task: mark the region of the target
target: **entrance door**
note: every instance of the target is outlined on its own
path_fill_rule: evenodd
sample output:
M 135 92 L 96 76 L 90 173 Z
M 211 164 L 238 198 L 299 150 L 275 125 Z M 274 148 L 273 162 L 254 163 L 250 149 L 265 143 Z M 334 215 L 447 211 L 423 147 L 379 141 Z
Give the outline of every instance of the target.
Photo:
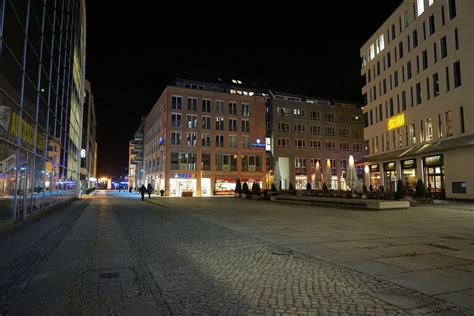
M 443 192 L 444 188 L 444 168 L 442 165 L 441 167 L 427 168 L 427 180 L 426 187 L 427 185 L 427 190 L 431 192 L 438 193 Z

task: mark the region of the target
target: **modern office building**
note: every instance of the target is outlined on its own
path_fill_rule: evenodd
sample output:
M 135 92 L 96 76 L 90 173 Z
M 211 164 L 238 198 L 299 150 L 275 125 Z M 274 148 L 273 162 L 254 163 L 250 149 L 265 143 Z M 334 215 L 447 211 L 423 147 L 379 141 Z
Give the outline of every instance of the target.
M 129 142 L 129 161 L 128 182 L 128 186 L 136 188 L 141 186 L 144 182 L 143 176 L 144 172 L 143 165 L 143 152 L 144 130 L 144 125 L 146 116 L 142 116 L 140 125 L 134 135 L 134 139 Z
M 330 162 L 331 173 L 330 189 L 347 189 L 345 178 L 350 154 L 357 160 L 363 158 L 364 154 L 363 143 L 363 115 L 360 104 L 344 102 L 321 98 L 271 92 L 268 102 L 270 116 L 267 120 L 272 128 L 266 133 L 270 138 L 270 142 L 272 157 L 272 166 L 274 180 L 284 189 L 288 189 L 291 183 L 295 189 L 305 190 L 309 182 L 312 188 L 322 188 L 322 174 L 329 176 L 325 171 L 328 158 Z M 360 179 L 364 178 L 362 170 L 359 168 Z
M 361 73 L 366 82 L 361 91 L 368 101 L 363 110 L 368 125 L 363 132 L 368 155 L 362 161 L 369 166 L 371 183 L 376 187 L 382 185 L 389 190 L 396 190 L 396 180 L 402 179 L 407 186 L 414 187 L 418 179 L 422 179 L 429 190 L 442 197 L 461 199 L 474 199 L 474 168 L 470 165 L 474 158 L 474 104 L 473 100 L 474 64 L 474 0 L 405 0 L 361 48 L 362 66 Z
M 163 189 L 166 195 L 181 196 L 183 192 L 192 192 L 197 196 L 207 196 L 233 192 L 237 179 L 249 183 L 258 182 L 264 186 L 267 167 L 265 144 L 265 109 L 266 95 L 259 90 L 246 87 L 239 79 L 228 83 L 214 83 L 177 79 L 173 84 L 166 87 L 145 120 L 144 133 L 144 160 L 145 182 L 152 184 L 156 191 Z
M 90 82 L 86 80 L 85 83 L 85 95 L 82 125 L 82 137 L 81 160 L 81 172 L 80 176 L 81 184 L 81 190 L 83 193 L 86 189 L 97 186 L 96 185 L 97 148 L 98 146 L 96 140 L 96 125 L 97 127 L 96 118 L 94 96 L 93 96 Z
M 32 1 L 0 0 L 0 225 L 26 220 L 29 214 L 62 201 L 78 196 L 79 192 L 80 156 L 82 128 L 82 112 L 84 101 L 85 45 L 86 28 L 85 19 L 85 2 L 81 0 L 55 1 Z

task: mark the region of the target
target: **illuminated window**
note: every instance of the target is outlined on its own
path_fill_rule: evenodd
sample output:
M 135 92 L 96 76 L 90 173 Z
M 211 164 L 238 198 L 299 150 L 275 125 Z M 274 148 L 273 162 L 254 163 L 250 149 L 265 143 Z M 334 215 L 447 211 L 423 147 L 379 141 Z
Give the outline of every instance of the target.
M 420 16 L 424 11 L 424 0 L 417 0 L 417 16 Z

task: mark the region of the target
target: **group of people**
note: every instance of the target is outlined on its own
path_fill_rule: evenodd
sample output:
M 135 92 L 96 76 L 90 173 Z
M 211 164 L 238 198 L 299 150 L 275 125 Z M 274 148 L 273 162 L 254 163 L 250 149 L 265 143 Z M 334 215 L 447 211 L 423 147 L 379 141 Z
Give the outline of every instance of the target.
M 154 190 L 151 184 L 149 183 L 146 188 L 144 184 L 139 188 L 135 188 L 135 191 L 138 191 L 141 195 L 141 200 L 143 201 L 145 197 L 145 194 L 148 194 L 150 200 L 151 196 L 151 195 L 154 191 Z M 129 187 L 129 192 L 132 193 L 134 188 L 132 186 Z

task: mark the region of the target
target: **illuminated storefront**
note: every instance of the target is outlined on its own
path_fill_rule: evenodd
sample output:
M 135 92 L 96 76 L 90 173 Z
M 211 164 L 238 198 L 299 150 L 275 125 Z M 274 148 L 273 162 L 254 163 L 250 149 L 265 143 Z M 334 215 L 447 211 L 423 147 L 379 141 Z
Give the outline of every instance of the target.
M 385 191 L 394 191 L 396 190 L 397 176 L 396 167 L 396 163 L 394 162 L 388 162 L 383 164 L 384 178 L 385 187 Z
M 215 181 L 215 195 L 222 195 L 233 194 L 236 185 L 237 179 L 225 178 L 217 178 Z M 252 187 L 248 184 L 249 185 L 249 189 Z M 242 180 L 242 186 L 243 184 L 244 180 L 243 182 Z
M 184 192 L 192 192 L 194 197 L 195 193 L 196 195 L 197 184 L 193 174 L 179 173 L 181 174 L 176 174 L 171 178 L 170 179 L 170 196 L 182 196 L 183 191 Z
M 414 189 L 416 187 L 417 181 L 417 177 L 416 170 L 417 164 L 416 159 L 406 159 L 408 160 L 403 160 L 400 162 L 401 166 L 401 170 L 403 179 L 402 179 L 404 184 L 406 188 L 410 189 Z
M 444 193 L 445 189 L 444 160 L 442 155 L 437 155 L 435 156 L 423 157 L 423 165 L 425 178 L 425 182 L 428 192 Z
M 4 31 L 0 40 L 0 129 L 0 225 L 25 220 L 29 214 L 79 195 L 79 184 L 82 119 L 84 99 L 85 49 L 85 10 L 84 1 L 72 0 L 67 3 L 60 1 L 55 5 L 40 1 L 34 5 L 20 5 L 15 1 L 1 1 L 0 28 Z M 68 27 L 59 32 L 51 24 L 56 20 L 69 20 Z M 19 40 L 20 30 L 37 30 L 24 35 L 25 41 Z M 59 46 L 55 44 L 65 42 L 69 44 Z M 35 56 L 42 56 L 41 61 Z M 30 26 L 24 25 L 27 20 Z M 78 17 L 71 20 L 70 16 Z

